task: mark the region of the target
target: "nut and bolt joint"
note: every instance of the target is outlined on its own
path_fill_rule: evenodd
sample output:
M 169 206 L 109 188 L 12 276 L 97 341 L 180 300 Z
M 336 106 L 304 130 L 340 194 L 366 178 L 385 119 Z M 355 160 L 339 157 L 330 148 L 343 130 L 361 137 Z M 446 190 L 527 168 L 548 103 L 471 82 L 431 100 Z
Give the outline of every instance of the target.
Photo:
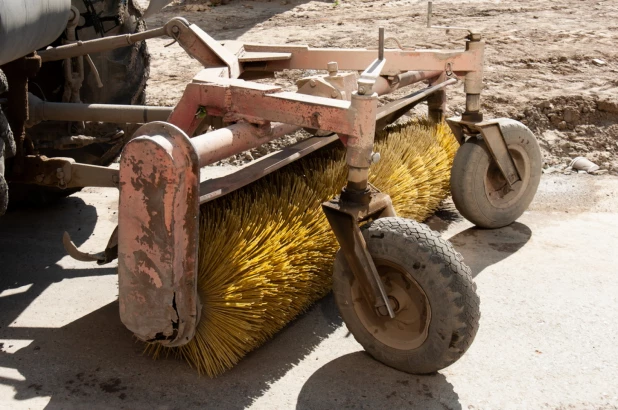
M 481 33 L 470 33 L 468 36 L 468 40 L 471 41 L 479 41 L 483 38 L 482 37 Z

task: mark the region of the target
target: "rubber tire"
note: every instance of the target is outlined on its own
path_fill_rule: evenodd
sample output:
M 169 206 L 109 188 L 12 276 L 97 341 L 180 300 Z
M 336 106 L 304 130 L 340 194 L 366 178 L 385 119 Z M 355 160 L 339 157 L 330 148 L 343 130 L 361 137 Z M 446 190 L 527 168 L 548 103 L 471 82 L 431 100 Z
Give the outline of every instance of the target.
M 433 373 L 454 363 L 467 351 L 477 332 L 480 318 L 479 299 L 469 268 L 464 264 L 461 255 L 454 250 L 451 244 L 425 225 L 414 221 L 396 217 L 388 217 L 371 222 L 361 228 L 370 253 L 373 257 L 389 261 L 400 266 L 418 283 L 425 293 L 431 308 L 431 319 L 426 340 L 416 349 L 402 350 L 387 346 L 373 337 L 361 322 L 353 305 L 351 291 L 355 278 L 340 250 L 337 254 L 334 267 L 333 288 L 335 300 L 341 315 L 349 330 L 369 354 L 386 365 L 408 373 L 419 374 Z
M 473 137 L 467 140 L 459 149 L 455 157 L 451 172 L 450 184 L 453 201 L 457 209 L 465 218 L 479 227 L 494 229 L 509 225 L 523 214 L 535 196 L 540 181 L 542 170 L 542 157 L 539 145 L 533 133 L 520 122 L 508 119 L 502 119 L 500 125 L 503 134 L 508 147 L 518 145 L 524 149 L 530 159 L 530 169 L 524 170 L 530 175 L 530 179 L 521 196 L 517 201 L 507 208 L 497 208 L 487 198 L 484 179 L 490 164 L 493 160 L 485 143 L 480 139 Z
M 149 76 L 150 60 L 150 55 L 147 49 L 146 41 L 142 41 L 131 46 L 100 53 L 95 53 L 91 55 L 103 83 L 104 87 L 98 88 L 94 77 L 91 73 L 89 65 L 85 63 L 85 80 L 81 92 L 81 96 L 84 102 L 91 103 L 124 104 L 141 105 L 145 104 L 145 89 L 147 80 Z M 106 37 L 116 35 L 131 34 L 143 31 L 147 29 L 144 21 L 133 15 L 134 10 L 126 5 L 126 1 L 120 0 L 106 0 L 105 3 L 100 3 L 95 6 L 99 12 L 106 14 L 119 14 L 122 19 L 122 24 L 105 34 Z M 79 36 L 81 40 L 100 38 L 91 28 L 87 33 L 83 29 Z M 81 0 L 73 0 L 74 4 Z
M 12 157 L 15 153 L 15 144 L 12 132 L 8 122 L 1 108 L 0 109 L 0 216 L 4 215 L 8 207 L 9 198 L 7 182 L 5 178 L 5 157 Z M 1 69 L 0 72 L 0 95 L 1 95 L 8 91 L 8 83 L 5 75 Z

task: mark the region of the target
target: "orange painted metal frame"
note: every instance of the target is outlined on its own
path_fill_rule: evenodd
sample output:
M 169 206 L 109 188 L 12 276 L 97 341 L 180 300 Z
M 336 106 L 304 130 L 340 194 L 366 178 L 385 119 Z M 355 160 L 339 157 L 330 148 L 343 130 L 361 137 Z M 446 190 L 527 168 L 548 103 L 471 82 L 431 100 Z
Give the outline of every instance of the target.
M 302 127 L 335 132 L 347 147 L 348 190 L 358 192 L 366 191 L 368 170 L 371 163 L 378 108 L 378 93 L 396 89 L 398 75 L 412 70 L 430 72 L 409 77 L 423 79 L 459 75 L 465 76 L 467 94 L 480 94 L 482 74 L 483 46 L 466 43 L 466 51 L 402 50 L 385 50 L 384 59 L 375 60 L 377 52 L 373 50 L 312 49 L 304 46 L 259 46 L 228 42 L 222 45 L 195 26 L 176 18 L 175 25 L 168 27 L 187 52 L 206 66 L 184 90 L 183 96 L 170 115 L 167 123 L 152 123 L 142 126 L 138 132 L 139 137 L 129 142 L 124 149 L 120 166 L 119 247 L 119 283 L 120 313 L 123 323 L 142 340 L 173 346 L 185 344 L 193 337 L 200 309 L 196 290 L 199 213 L 199 168 L 220 159 L 239 153 Z M 365 70 L 349 100 L 343 100 L 284 91 L 278 86 L 240 80 L 245 73 L 263 74 L 282 69 L 325 69 L 330 61 L 336 61 L 342 70 Z M 227 127 L 195 136 L 205 118 L 219 118 Z M 242 181 L 234 180 L 234 186 L 242 186 Z M 443 86 L 456 80 L 446 80 Z M 440 99 L 437 110 L 443 106 Z

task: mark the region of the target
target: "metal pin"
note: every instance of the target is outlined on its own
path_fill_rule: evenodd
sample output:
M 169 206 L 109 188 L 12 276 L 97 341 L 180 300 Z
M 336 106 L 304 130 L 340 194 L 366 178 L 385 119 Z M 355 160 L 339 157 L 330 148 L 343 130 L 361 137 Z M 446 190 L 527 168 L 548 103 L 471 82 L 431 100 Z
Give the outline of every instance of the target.
M 379 29 L 379 57 L 378 55 L 379 60 L 383 60 L 384 58 L 384 29 L 385 28 L 381 27 Z

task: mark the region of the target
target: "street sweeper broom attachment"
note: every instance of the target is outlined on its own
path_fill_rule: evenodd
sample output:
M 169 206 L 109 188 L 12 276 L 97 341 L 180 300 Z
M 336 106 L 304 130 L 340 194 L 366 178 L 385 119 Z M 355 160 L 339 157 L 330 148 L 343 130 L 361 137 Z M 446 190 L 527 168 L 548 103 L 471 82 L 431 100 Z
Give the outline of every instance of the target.
M 335 195 L 346 180 L 344 152 L 342 146 L 317 152 L 226 196 L 202 205 L 197 286 L 202 310 L 195 337 L 183 347 L 171 348 L 150 344 L 146 350 L 155 356 L 168 355 L 170 349 L 200 372 L 215 376 L 234 365 L 247 353 L 262 344 L 331 289 L 333 263 L 338 244 L 319 205 Z M 448 183 L 456 141 L 447 126 L 416 122 L 408 125 L 391 127 L 376 137 L 376 147 L 383 157 L 372 169 L 369 181 L 392 194 L 398 215 L 421 221 L 436 210 L 441 200 L 448 195 Z
M 433 211 L 447 192 L 452 158 L 455 153 L 450 182 L 453 199 L 463 215 L 481 226 L 494 227 L 512 223 L 526 208 L 538 186 L 540 165 L 539 146 L 527 127 L 508 119 L 484 120 L 480 110 L 484 44 L 479 34 L 469 32 L 463 51 L 384 49 L 384 32 L 380 30 L 377 60 L 375 50 L 315 49 L 304 46 L 270 46 L 216 41 L 184 19 L 174 18 L 163 27 L 125 38 L 110 37 L 42 50 L 43 60 L 62 59 L 167 34 L 203 65 L 173 110 L 162 107 L 93 106 L 35 101 L 30 119 L 93 121 L 121 116 L 128 122 L 144 122 L 122 152 L 119 171 L 79 164 L 67 159 L 26 158 L 37 165 L 36 183 L 69 188 L 83 186 L 119 186 L 118 226 L 104 252 L 93 255 L 78 251 L 65 234 L 64 245 L 72 257 L 106 263 L 118 257 L 120 319 L 137 338 L 152 345 L 149 349 L 154 355 L 179 354 L 200 372 L 213 376 L 234 365 L 245 353 L 257 347 L 329 290 L 332 271 L 332 288 L 341 316 L 354 337 L 373 357 L 387 365 L 410 373 L 431 373 L 449 365 L 465 354 L 478 329 L 479 300 L 468 268 L 450 244 L 418 221 Z M 201 180 L 199 170 L 208 165 L 302 129 L 314 135 L 223 177 Z M 288 69 L 325 69 L 329 72 L 297 80 L 298 92 L 284 91 L 278 86 L 248 81 Z M 456 144 L 443 123 L 446 104 L 446 88 L 462 79 L 467 99 L 462 117 L 446 119 Z M 429 119 L 405 126 L 388 127 L 420 102 L 427 102 Z M 425 80 L 428 85 L 378 107 L 378 97 Z

